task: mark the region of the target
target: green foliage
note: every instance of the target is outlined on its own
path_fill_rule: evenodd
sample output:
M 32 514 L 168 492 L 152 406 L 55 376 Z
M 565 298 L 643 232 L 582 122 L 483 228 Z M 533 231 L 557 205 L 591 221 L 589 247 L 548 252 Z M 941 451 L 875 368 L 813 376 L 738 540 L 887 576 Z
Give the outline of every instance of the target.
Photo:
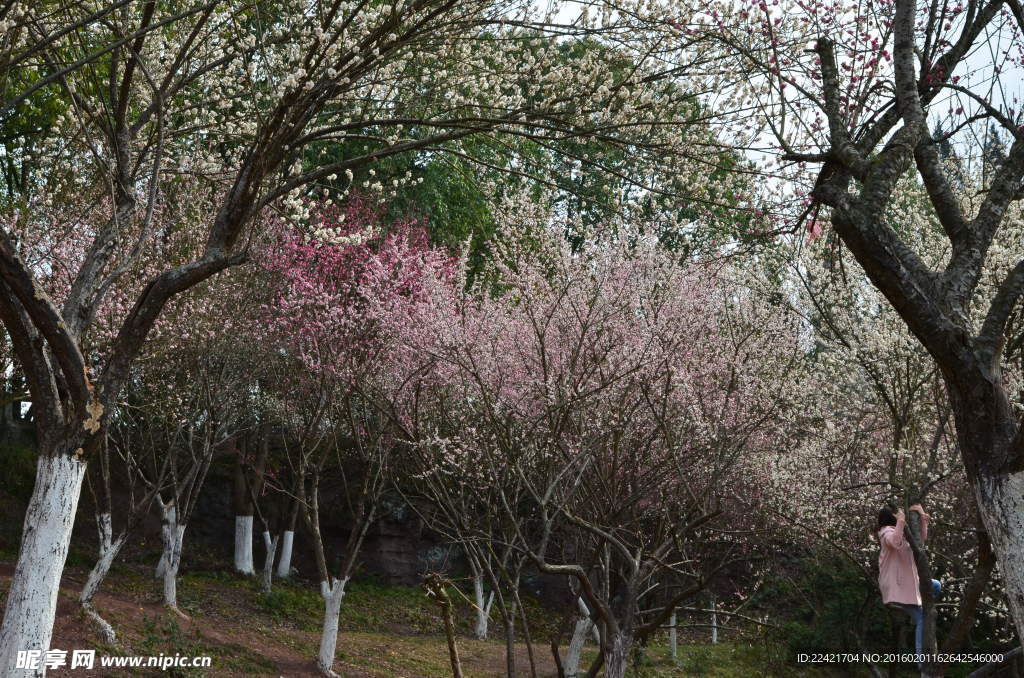
M 18 195 L 28 188 L 34 163 L 32 155 L 38 142 L 54 124 L 58 116 L 68 108 L 67 98 L 55 84 L 42 88 L 7 114 L 3 123 L 3 131 L 0 135 L 0 170 L 3 176 L 3 191 L 0 195 L 0 202 Z M 0 91 L 5 102 L 37 84 L 44 75 L 31 68 L 17 68 L 6 71 L 0 82 Z
M 639 659 L 635 654 L 627 675 L 633 678 L 820 678 L 836 676 L 833 667 L 816 666 L 808 664 L 799 665 L 783 658 L 785 649 L 754 638 L 713 644 L 683 644 L 679 646 L 677 660 L 673 662 L 667 645 L 659 643 L 646 647 Z M 868 676 L 862 667 L 854 667 L 849 676 Z M 583 664 L 587 666 L 594 656 L 594 648 L 588 648 Z
M 547 199 L 566 225 L 566 237 L 578 244 L 593 236 L 594 229 L 622 216 L 653 231 L 665 246 L 687 257 L 690 252 L 726 240 L 750 243 L 758 240 L 758 217 L 748 210 L 753 192 L 743 157 L 719 144 L 706 122 L 707 110 L 677 81 L 667 78 L 656 87 L 665 120 L 694 121 L 681 132 L 707 172 L 699 185 L 664 164 L 653 128 L 647 140 L 638 129 L 631 145 L 614 134 L 532 136 L 494 131 L 434 144 L 429 149 L 382 157 L 346 176 L 327 177 L 318 183 L 317 193 L 339 199 L 348 194 L 381 195 L 385 222 L 413 217 L 425 221 L 434 242 L 456 249 L 468 246 L 471 281 L 481 272 L 490 255 L 488 242 L 496 233 L 501 215 L 495 213 L 504 197 L 527 194 L 536 200 Z M 435 126 L 409 123 L 398 130 L 388 124 L 359 126 L 359 135 L 326 139 L 308 146 L 302 155 L 305 169 L 337 163 L 371 152 L 375 141 L 399 132 L 409 142 L 429 138 L 439 132 Z M 610 69 L 609 88 L 617 90 L 635 74 L 636 64 L 623 52 L 600 41 L 581 39 L 559 42 L 559 58 L 569 64 L 597 59 Z M 410 113 L 393 112 L 399 118 L 416 119 L 424 106 L 443 106 L 447 103 L 418 100 L 403 103 Z M 436 66 L 428 53 L 406 64 L 410 72 L 430 73 Z M 519 45 L 525 50 L 536 50 L 547 41 Z M 688 226 L 699 219 L 701 228 Z M 378 184 L 383 192 L 378 194 L 372 187 Z M 642 150 L 648 140 L 652 148 Z
M 818 556 L 810 554 L 800 560 L 782 564 L 781 568 L 791 568 L 789 576 L 778 578 L 759 595 L 757 602 L 763 608 L 786 611 L 786 617 L 774 638 L 788 648 L 790 658 L 804 652 L 857 652 L 890 648 L 892 641 L 891 630 L 886 611 L 879 599 L 874 582 L 866 580 L 864 573 L 845 558 L 829 554 Z
M 713 663 L 712 647 L 701 645 L 687 648 L 683 654 L 683 664 L 687 669 L 688 673 L 698 678 L 706 676 L 710 673 Z
M 27 503 L 33 490 L 36 472 L 37 451 L 33 445 L 17 436 L 3 435 L 0 439 L 0 457 L 5 461 L 0 467 L 0 485 L 5 493 L 20 503 Z

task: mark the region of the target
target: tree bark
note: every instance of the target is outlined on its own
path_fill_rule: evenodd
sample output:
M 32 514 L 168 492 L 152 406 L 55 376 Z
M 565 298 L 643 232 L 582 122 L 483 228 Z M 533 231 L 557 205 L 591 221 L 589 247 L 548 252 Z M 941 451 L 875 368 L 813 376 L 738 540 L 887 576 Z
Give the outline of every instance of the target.
M 272 589 L 272 582 L 273 566 L 278 544 L 279 536 L 271 537 L 270 532 L 264 530 L 263 537 L 265 552 L 265 560 L 261 578 L 261 592 L 268 595 Z
M 911 511 L 908 517 L 908 527 L 910 531 L 910 543 L 918 574 L 919 584 L 919 594 L 921 599 L 923 620 L 921 653 L 925 655 L 935 655 L 937 651 L 935 598 L 932 586 L 932 574 L 930 561 L 922 538 L 922 523 L 920 515 L 915 511 Z M 923 662 L 922 676 L 932 677 L 941 675 L 942 670 L 931 662 Z M 920 503 L 921 499 L 917 497 L 913 503 Z
M 98 613 L 92 602 L 94 597 L 127 538 L 127 532 L 121 533 L 117 539 L 113 539 L 111 517 L 109 513 L 103 513 L 98 516 L 98 527 L 100 542 L 99 557 L 90 572 L 79 596 L 79 603 L 83 611 L 96 625 L 104 640 L 108 644 L 113 645 L 117 643 L 116 633 L 111 625 Z
M 277 571 L 277 576 L 282 579 L 288 579 L 291 575 L 291 564 L 294 541 L 295 530 L 299 508 L 299 502 L 293 498 L 289 501 L 290 506 L 288 517 L 288 521 L 283 532 L 282 537 L 281 554 L 278 562 Z
M 234 564 L 236 571 L 246 575 L 255 575 L 253 547 L 253 521 L 256 510 L 255 502 L 262 491 L 264 473 L 269 452 L 269 435 L 265 424 L 259 428 L 260 438 L 255 459 L 253 459 L 251 473 L 248 467 L 251 459 L 247 456 L 250 445 L 244 439 L 242 445 L 235 450 L 237 455 L 233 488 L 233 502 L 236 518 Z
M 235 520 L 234 563 L 235 570 L 242 574 L 249 575 L 255 574 L 253 554 L 253 527 L 254 517 L 251 513 L 247 515 L 236 515 Z
M 318 668 L 322 674 L 331 678 L 338 678 L 338 674 L 333 671 L 332 667 L 336 650 L 341 603 L 345 593 L 347 578 L 333 579 L 329 582 L 321 581 L 321 595 L 324 601 L 325 610 L 317 663 Z
M 515 602 L 509 602 L 503 610 L 503 621 L 505 636 L 506 672 L 508 678 L 515 678 L 516 674 L 515 647 Z
M 711 644 L 718 644 L 718 630 L 717 605 L 715 597 L 713 593 L 710 598 L 712 612 L 711 615 Z
M 573 632 L 566 655 L 565 666 L 565 670 L 566 678 L 575 678 L 579 674 L 582 652 L 585 645 L 587 635 L 591 630 L 594 625 L 592 620 L 588 617 L 578 616 L 574 626 Z
M 1013 473 L 989 476 L 981 476 L 973 480 L 978 509 L 992 543 L 1016 628 L 1018 637 L 1024 637 L 1024 470 Z
M 609 639 L 605 669 L 605 678 L 624 678 L 627 674 L 629 655 L 633 639 L 624 633 L 616 633 Z
M 581 596 L 577 598 L 577 604 L 581 614 L 585 618 L 593 620 L 590 610 Z M 595 623 L 591 623 L 590 628 L 595 641 L 600 647 L 601 643 L 601 632 L 599 626 Z
M 452 605 L 450 600 L 446 600 L 443 609 L 444 621 L 450 661 L 452 666 L 453 678 L 463 678 L 461 667 L 461 663 L 456 642 L 456 635 Z
M 24 650 L 49 651 L 62 570 L 67 556 L 76 512 L 87 464 L 72 455 L 44 451 L 38 459 L 36 482 L 26 513 L 18 560 L 8 593 L 4 618 L 0 633 L 0 673 L 6 676 L 45 676 L 45 667 L 30 673 L 16 668 L 17 653 Z
M 961 452 L 975 495 L 978 511 L 996 556 L 1018 637 L 1024 637 L 1024 469 L 1020 469 L 1022 455 L 1019 425 L 998 374 L 980 370 L 944 371 L 953 409 Z
M 163 581 L 163 597 L 164 605 L 181 616 L 186 616 L 178 606 L 176 585 L 182 551 L 183 541 L 186 526 L 178 522 L 178 514 L 174 502 L 161 504 L 162 518 L 162 538 L 163 552 L 161 558 L 162 567 L 160 576 Z
M 276 573 L 279 579 L 289 579 L 291 572 L 291 561 L 294 539 L 294 530 L 287 530 L 282 534 L 281 554 L 278 560 L 277 571 Z
M 435 603 L 440 607 L 442 614 L 452 670 L 453 678 L 459 678 L 463 677 L 457 644 L 452 601 L 446 590 L 447 581 L 438 574 L 434 573 L 426 575 L 423 586 L 428 596 L 432 597 Z
M 677 613 L 673 611 L 670 618 L 669 637 L 670 654 L 673 664 L 678 664 L 678 649 L 677 626 Z
M 492 589 L 489 596 L 485 596 L 482 574 L 476 574 L 473 578 L 475 612 L 476 620 L 474 631 L 474 637 L 479 640 L 485 640 L 488 634 L 489 618 L 490 612 L 494 599 L 494 593 Z

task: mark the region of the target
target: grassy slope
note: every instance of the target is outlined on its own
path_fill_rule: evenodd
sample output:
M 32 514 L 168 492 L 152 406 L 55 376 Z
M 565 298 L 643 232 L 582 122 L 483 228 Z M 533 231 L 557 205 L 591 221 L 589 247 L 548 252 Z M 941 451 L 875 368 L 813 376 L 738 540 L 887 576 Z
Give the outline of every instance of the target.
M 146 567 L 116 565 L 96 605 L 115 627 L 129 650 L 102 646 L 89 624 L 78 612 L 73 597 L 86 577 L 84 568 L 69 568 L 64 582 L 53 646 L 61 649 L 96 648 L 100 654 L 212 655 L 213 669 L 159 671 L 152 669 L 115 672 L 50 671 L 51 678 L 83 676 L 162 676 L 184 678 L 201 677 L 316 676 L 311 660 L 318 642 L 321 600 L 309 585 L 275 583 L 275 592 L 268 597 L 259 594 L 253 581 L 223 572 L 195 572 L 182 575 L 178 586 L 181 608 L 191 617 L 187 621 L 165 611 L 159 605 L 159 586 Z M 439 616 L 419 588 L 386 586 L 354 581 L 343 603 L 336 669 L 345 678 L 440 678 L 451 674 Z M 688 675 L 710 678 L 815 678 L 833 674 L 789 664 L 757 644 L 725 643 L 717 645 L 683 645 L 680 649 L 681 668 L 673 665 L 663 644 L 649 648 L 643 663 L 630 678 L 681 678 Z M 460 651 L 467 678 L 504 677 L 504 646 L 498 641 L 477 641 L 466 637 L 473 614 L 467 603 L 460 611 Z M 540 677 L 554 676 L 555 671 L 547 641 L 552 615 L 534 606 L 529 613 L 537 641 L 534 651 Z M 530 675 L 526 645 L 517 646 L 518 674 Z M 5 590 L 12 567 L 3 568 L 0 586 Z

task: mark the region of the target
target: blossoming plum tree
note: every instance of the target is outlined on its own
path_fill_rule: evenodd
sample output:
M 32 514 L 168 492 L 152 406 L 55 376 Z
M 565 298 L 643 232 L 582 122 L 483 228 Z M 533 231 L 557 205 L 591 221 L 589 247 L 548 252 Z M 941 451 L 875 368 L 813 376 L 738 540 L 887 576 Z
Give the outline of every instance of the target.
M 662 85 L 670 75 L 660 58 L 663 22 L 649 20 L 647 11 L 607 11 L 563 23 L 530 2 L 423 0 L 365 3 L 340 0 L 282 0 L 243 7 L 221 0 L 200 0 L 171 5 L 142 0 L 82 4 L 60 0 L 50 3 L 9 2 L 0 7 L 0 69 L 4 73 L 0 115 L 5 121 L 56 97 L 66 108 L 11 160 L 34 171 L 16 199 L 5 203 L 0 245 L 0 314 L 32 394 L 40 444 L 38 480 L 0 635 L 0 668 L 12 672 L 16 650 L 48 650 L 57 590 L 86 463 L 99 447 L 114 402 L 126 384 L 146 338 L 172 297 L 245 259 L 254 220 L 265 207 L 285 203 L 294 215 L 303 211 L 297 195 L 321 183 L 348 189 L 353 171 L 367 167 L 369 190 L 388 191 L 372 174 L 372 165 L 383 158 L 418 152 L 473 154 L 459 142 L 475 137 L 530 138 L 543 145 L 550 140 L 600 138 L 638 162 L 630 174 L 640 184 L 653 172 L 677 177 L 678 192 L 700 194 L 699 172 L 686 168 L 707 163 L 706 153 L 691 153 L 676 130 L 706 117 L 682 89 Z M 60 261 L 52 252 L 31 266 L 22 247 L 22 229 L 53 226 L 36 218 L 35 205 L 66 204 L 77 217 L 64 223 L 85 246 L 65 296 L 56 297 L 39 283 Z M 137 263 L 158 241 L 154 207 L 178 189 L 195 211 L 179 226 L 194 229 L 203 245 L 191 260 L 166 264 L 139 281 Z M 84 351 L 99 308 L 112 289 L 123 284 L 134 291 L 116 322 L 115 339 L 100 353 Z M 317 148 L 338 140 L 359 142 L 345 157 L 327 158 Z M 619 59 L 609 59 L 605 50 L 563 50 L 587 39 L 610 46 Z
M 363 394 L 389 389 L 381 378 L 402 379 L 389 364 L 390 329 L 376 320 L 382 308 L 394 314 L 419 298 L 424 280 L 452 278 L 454 260 L 443 250 L 429 246 L 425 230 L 414 222 L 381 224 L 373 205 L 354 197 L 342 207 L 322 203 L 311 206 L 309 228 L 303 232 L 281 222 L 274 243 L 259 255 L 272 286 L 271 298 L 264 311 L 271 328 L 265 338 L 288 354 L 287 374 L 279 374 L 280 408 L 279 416 L 294 443 L 290 455 L 295 473 L 299 511 L 310 531 L 325 610 L 317 663 L 321 672 L 331 676 L 337 640 L 339 612 L 345 588 L 354 571 L 367 529 L 375 521 L 396 441 L 390 426 Z M 342 492 L 351 513 L 352 525 L 337 574 L 330 570 L 321 528 L 320 481 L 332 461 L 342 475 Z
M 1003 596 L 985 528 L 978 524 L 974 496 L 960 460 L 948 397 L 938 368 L 881 293 L 873 286 L 852 254 L 842 248 L 834 233 L 822 237 L 819 224 L 808 228 L 808 238 L 780 245 L 767 260 L 768 284 L 775 285 L 779 272 L 792 283 L 788 297 L 806 320 L 814 348 L 810 363 L 820 389 L 812 405 L 821 424 L 790 449 L 780 450 L 763 475 L 774 489 L 776 514 L 792 524 L 795 543 L 839 553 L 862 572 L 869 604 L 878 600 L 873 561 L 878 548 L 865 541 L 864 524 L 886 501 L 907 506 L 923 501 L 942 528 L 931 531 L 928 546 L 917 551 L 918 570 L 924 572 L 943 571 L 946 633 L 940 638 L 942 651 L 956 652 L 981 614 L 998 628 L 1006 624 L 1006 605 L 978 609 L 981 596 L 989 589 L 996 600 Z M 947 256 L 945 236 L 930 209 L 925 188 L 907 176 L 899 182 L 893 200 L 892 221 L 928 266 L 939 267 Z M 1009 389 L 1016 392 L 1020 373 L 1016 351 L 1010 351 L 1004 366 Z M 978 174 L 961 165 L 959 174 L 965 193 L 977 191 Z M 926 647 L 937 647 L 934 623 L 926 625 Z M 922 596 L 929 623 L 935 607 L 930 596 Z M 929 670 L 940 675 L 949 667 L 935 666 Z M 1005 249 L 996 258 L 1013 257 Z M 980 286 L 993 284 L 987 277 Z
M 1014 405 L 1019 395 L 1008 383 L 1004 372 L 1019 337 L 1018 313 L 1024 288 L 1024 259 L 1015 233 L 1024 178 L 1024 142 L 1019 95 L 1013 87 L 1024 61 L 1024 11 L 1016 0 L 974 0 L 949 4 L 864 0 L 843 5 L 817 2 L 716 4 L 714 12 L 680 30 L 700 32 L 723 45 L 736 61 L 733 105 L 761 110 L 764 114 L 744 121 L 772 149 L 776 177 L 800 182 L 809 201 L 793 219 L 821 214 L 934 361 L 948 392 L 963 464 L 1000 565 L 1019 636 L 1024 635 L 1024 521 L 1024 426 Z M 925 187 L 929 220 L 942 232 L 944 257 L 930 262 L 910 234 L 901 230 L 899 183 L 908 174 Z M 987 127 L 997 128 L 1012 141 L 1004 160 L 966 190 L 962 168 L 978 168 L 987 150 L 975 141 Z M 943 148 L 955 149 L 960 162 L 948 162 Z M 1005 39 L 1006 49 L 988 48 Z
M 781 308 L 766 314 L 714 264 L 680 265 L 673 255 L 644 237 L 601 238 L 574 251 L 542 205 L 519 202 L 495 247 L 497 292 L 488 285 L 469 294 L 438 286 L 430 299 L 388 322 L 408 357 L 424 365 L 405 386 L 405 397 L 390 400 L 407 429 L 422 433 L 416 444 L 433 449 L 431 473 L 437 486 L 472 484 L 490 488 L 515 531 L 516 543 L 542 572 L 573 577 L 599 624 L 605 675 L 623 677 L 632 646 L 666 623 L 675 608 L 703 590 L 714 574 L 750 546 L 711 528 L 727 512 L 732 526 L 746 522 L 732 496 L 756 493 L 756 483 L 743 479 L 744 460 L 783 441 L 800 388 L 786 389 L 800 351 L 794 329 Z M 462 539 L 484 538 L 469 531 Z

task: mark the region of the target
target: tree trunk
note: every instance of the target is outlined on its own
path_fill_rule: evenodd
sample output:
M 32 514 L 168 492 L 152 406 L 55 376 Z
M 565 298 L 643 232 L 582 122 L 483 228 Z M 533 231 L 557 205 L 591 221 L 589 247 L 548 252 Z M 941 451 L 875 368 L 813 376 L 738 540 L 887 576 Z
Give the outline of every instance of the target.
M 291 561 L 294 538 L 294 530 L 288 530 L 283 533 L 282 538 L 281 552 L 277 567 L 277 576 L 281 579 L 289 579 L 291 572 Z
M 110 645 L 115 645 L 117 641 L 116 634 L 113 628 L 98 612 L 92 603 L 94 597 L 127 538 L 127 533 L 122 533 L 115 541 L 112 537 L 112 521 L 109 513 L 102 513 L 97 518 L 100 543 L 99 557 L 89 574 L 79 597 L 79 603 L 84 613 L 95 623 L 105 642 Z
M 332 579 L 330 583 L 326 581 L 321 581 L 321 594 L 324 601 L 325 610 L 318 656 L 317 665 L 322 674 L 331 678 L 339 678 L 332 668 L 336 649 L 341 603 L 345 593 L 347 578 L 339 579 Z
M 154 571 L 154 579 L 162 579 L 166 570 L 166 551 L 162 549 L 160 557 Z M 161 536 L 163 541 L 163 527 Z
M 979 513 L 984 523 L 999 565 L 999 569 L 1009 602 L 1010 610 L 1019 638 L 1024 638 L 1024 471 L 992 476 L 979 475 L 973 482 Z
M 26 512 L 18 560 L 8 593 L 4 618 L 0 633 L 0 676 L 29 676 L 26 671 L 16 669 L 18 651 L 32 650 L 49 651 L 62 570 L 66 559 L 86 465 L 71 455 L 42 452 L 38 460 L 36 482 Z M 39 668 L 32 676 L 45 676 L 45 668 Z
M 299 502 L 293 497 L 289 502 L 289 508 L 287 514 L 287 522 L 282 531 L 282 538 L 281 553 L 277 568 L 277 576 L 282 579 L 288 579 L 291 574 L 291 563 L 293 548 L 295 531 L 299 510 Z
M 178 606 L 176 585 L 177 575 L 179 570 L 183 543 L 183 538 L 186 526 L 179 523 L 176 507 L 173 502 L 161 506 L 162 516 L 162 534 L 163 552 L 161 558 L 162 567 L 161 574 L 163 581 L 163 597 L 164 603 L 167 607 L 181 616 L 185 616 Z
M 279 536 L 271 537 L 270 533 L 266 531 L 262 533 L 265 549 L 265 560 L 262 572 L 261 587 L 261 591 L 265 594 L 271 593 L 273 566 L 277 549 Z
M 580 612 L 585 618 L 592 619 L 592 617 L 589 609 L 582 597 L 578 597 L 577 602 Z M 592 623 L 590 628 L 596 643 L 600 646 L 601 644 L 601 631 L 597 624 Z
M 253 525 L 254 519 L 253 514 L 247 515 L 236 515 L 235 524 L 234 559 L 235 570 L 242 574 L 249 575 L 255 574 L 253 552 Z
M 474 637 L 479 640 L 485 640 L 488 634 L 489 618 L 490 611 L 494 600 L 494 594 L 493 590 L 485 597 L 482 574 L 478 574 L 473 577 L 474 597 L 474 601 L 476 617 L 476 621 L 474 629 Z
M 445 630 L 449 653 L 449 657 L 452 668 L 453 678 L 463 678 L 460 659 L 456 639 L 456 633 L 451 601 L 449 600 L 442 607 L 444 619 Z
M 423 587 L 427 594 L 441 610 L 444 626 L 453 678 L 463 678 L 460 659 L 457 644 L 452 601 L 445 588 L 450 583 L 437 573 L 427 574 L 424 580 Z
M 235 521 L 233 564 L 235 571 L 245 575 L 251 575 L 255 574 L 253 551 L 253 518 L 254 512 L 249 493 L 249 481 L 246 475 L 245 458 L 247 446 L 243 440 L 241 445 L 236 445 L 237 441 L 231 441 L 230 448 L 235 454 L 235 459 L 232 490 L 232 504 Z
M 536 662 L 533 651 L 532 639 L 525 608 L 522 604 L 517 586 L 512 591 L 522 626 L 524 639 L 527 651 L 527 655 L 530 667 L 530 674 L 531 678 L 537 678 Z
M 965 466 L 974 490 L 979 513 L 996 556 L 1018 637 L 1024 639 L 1024 470 L 1021 450 L 1016 449 L 1015 440 L 1021 435 L 1020 426 L 1002 384 L 1002 376 L 995 371 L 977 369 L 943 371 L 956 421 L 957 436 Z
M 624 678 L 627 674 L 629 654 L 631 648 L 632 640 L 627 634 L 619 632 L 613 635 L 609 640 L 608 647 L 606 651 L 605 678 Z
M 565 673 L 567 678 L 575 678 L 579 673 L 579 669 L 583 650 L 586 640 L 587 633 L 590 633 L 593 622 L 589 617 L 579 616 L 575 623 L 573 632 L 566 655 L 565 666 Z
M 677 626 L 677 613 L 673 611 L 670 618 L 669 637 L 669 642 L 671 659 L 674 665 L 678 663 L 678 649 Z
M 717 607 L 717 603 L 713 594 L 710 599 L 712 611 L 711 616 L 711 644 L 718 644 L 718 630 Z
M 249 442 L 244 440 L 242 446 L 237 451 L 233 492 L 233 503 L 236 519 L 234 563 L 235 569 L 242 574 L 251 575 L 255 574 L 253 547 L 253 516 L 257 511 L 254 503 L 262 491 L 264 473 L 269 452 L 269 435 L 265 424 L 259 428 L 260 438 L 255 459 L 251 460 L 253 464 L 251 474 L 247 466 L 250 460 L 247 455 L 250 448 Z
M 927 655 L 935 655 L 937 651 L 935 598 L 932 586 L 932 573 L 930 561 L 921 538 L 922 531 L 920 515 L 916 512 L 912 511 L 908 517 L 908 526 L 912 535 L 911 545 L 919 578 L 919 590 L 922 606 L 922 646 L 921 653 Z M 937 677 L 943 672 L 940 667 L 935 666 L 930 662 L 925 662 L 922 671 L 922 676 Z M 915 503 L 919 503 L 920 499 L 915 497 Z
M 515 678 L 516 674 L 515 649 L 515 602 L 510 602 L 503 610 L 503 614 L 502 618 L 505 632 L 506 666 L 506 670 L 507 678 Z

